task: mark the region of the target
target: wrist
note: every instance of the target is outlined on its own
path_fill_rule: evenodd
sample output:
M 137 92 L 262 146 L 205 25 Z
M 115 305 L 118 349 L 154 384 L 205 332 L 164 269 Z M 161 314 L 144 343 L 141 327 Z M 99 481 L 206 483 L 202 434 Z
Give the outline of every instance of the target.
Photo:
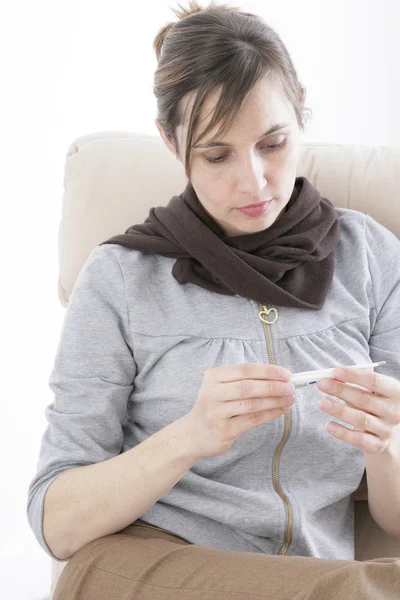
M 192 461 L 194 464 L 206 457 L 200 451 L 196 443 L 194 432 L 193 423 L 192 418 L 190 413 L 188 413 L 173 423 L 176 425 L 181 441 L 181 447 L 187 459 Z
M 383 452 L 394 458 L 396 458 L 400 460 L 400 425 L 399 425 L 395 427 L 393 435 L 386 448 Z

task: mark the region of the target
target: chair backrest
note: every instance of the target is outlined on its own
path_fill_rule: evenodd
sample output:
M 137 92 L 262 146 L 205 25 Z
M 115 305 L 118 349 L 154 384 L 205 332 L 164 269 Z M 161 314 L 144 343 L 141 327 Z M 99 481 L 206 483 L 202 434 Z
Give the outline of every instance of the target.
M 70 146 L 66 157 L 62 217 L 59 228 L 59 270 L 58 293 L 61 304 L 66 307 L 79 272 L 94 247 L 111 236 L 123 232 L 130 226 L 144 221 L 151 207 L 166 205 L 173 196 L 181 193 L 186 185 L 186 179 L 182 165 L 165 146 L 160 137 L 127 132 L 98 132 L 78 138 Z M 301 144 L 297 175 L 307 177 L 323 196 L 329 199 L 335 206 L 353 209 L 367 213 L 392 231 L 400 238 L 400 205 L 398 175 L 397 170 L 400 165 L 400 147 L 388 147 L 311 143 Z

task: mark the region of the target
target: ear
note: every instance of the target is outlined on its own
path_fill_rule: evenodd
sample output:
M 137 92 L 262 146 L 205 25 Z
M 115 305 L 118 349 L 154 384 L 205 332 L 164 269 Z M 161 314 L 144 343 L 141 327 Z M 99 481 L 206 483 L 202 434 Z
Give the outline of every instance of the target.
M 158 119 L 155 119 L 155 124 L 158 130 L 163 141 L 167 147 L 175 156 L 178 160 L 179 160 L 174 143 L 173 142 L 166 134 L 163 129 Z

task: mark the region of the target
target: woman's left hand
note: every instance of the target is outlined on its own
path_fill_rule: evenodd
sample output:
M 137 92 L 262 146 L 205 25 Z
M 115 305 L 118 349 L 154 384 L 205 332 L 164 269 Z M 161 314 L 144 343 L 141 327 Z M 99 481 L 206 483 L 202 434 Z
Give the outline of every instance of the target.
M 318 382 L 319 389 L 345 401 L 350 407 L 325 397 L 320 401 L 320 406 L 323 411 L 355 427 L 355 430 L 351 430 L 336 422 L 330 422 L 326 428 L 337 438 L 362 449 L 367 453 L 380 453 L 384 451 L 395 436 L 395 429 L 400 423 L 400 381 L 373 371 L 366 371 L 361 369 L 340 367 L 343 374 L 336 368 L 333 373 L 334 379 L 323 379 Z M 331 407 L 323 405 L 324 401 L 331 402 Z M 324 387 L 325 381 L 329 387 Z M 350 384 L 363 387 L 354 387 Z M 396 436 L 400 435 L 397 429 Z

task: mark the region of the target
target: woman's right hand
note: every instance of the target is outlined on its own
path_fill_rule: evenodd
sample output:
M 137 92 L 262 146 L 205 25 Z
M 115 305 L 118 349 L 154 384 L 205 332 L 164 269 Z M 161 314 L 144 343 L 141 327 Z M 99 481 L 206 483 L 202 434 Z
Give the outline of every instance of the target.
M 294 402 L 293 392 L 284 390 L 284 384 L 289 382 L 290 371 L 285 368 L 286 378 L 280 375 L 278 366 L 258 363 L 242 363 L 240 364 L 222 366 L 205 370 L 202 384 L 195 404 L 191 410 L 184 418 L 189 426 L 189 433 L 192 437 L 191 441 L 197 454 L 204 457 L 221 455 L 229 449 L 234 441 L 243 433 L 253 428 L 279 417 L 290 410 L 290 404 L 285 403 L 289 397 Z

